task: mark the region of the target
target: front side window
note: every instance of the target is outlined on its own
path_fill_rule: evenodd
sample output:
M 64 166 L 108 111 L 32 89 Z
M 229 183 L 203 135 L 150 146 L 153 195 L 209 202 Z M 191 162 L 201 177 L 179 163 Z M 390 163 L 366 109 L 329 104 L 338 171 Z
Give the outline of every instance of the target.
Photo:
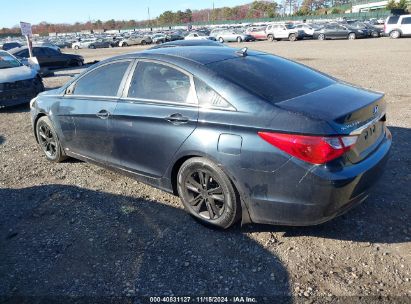
M 104 96 L 113 97 L 117 96 L 118 91 L 122 80 L 127 69 L 131 61 L 122 61 L 119 62 L 108 64 L 97 68 L 90 72 L 80 79 L 78 81 L 75 86 L 74 90 L 73 95 Z
M 227 108 L 232 108 L 231 104 L 230 104 L 215 91 L 211 88 L 205 83 L 197 78 L 195 78 L 194 81 L 196 88 L 196 89 L 199 105 L 205 107 L 213 107 L 224 108 L 229 109 Z
M 143 99 L 167 101 L 175 102 L 188 103 L 190 102 L 190 93 L 191 85 L 189 76 L 169 66 L 151 62 L 139 62 L 135 70 L 131 82 L 128 97 L 132 98 Z

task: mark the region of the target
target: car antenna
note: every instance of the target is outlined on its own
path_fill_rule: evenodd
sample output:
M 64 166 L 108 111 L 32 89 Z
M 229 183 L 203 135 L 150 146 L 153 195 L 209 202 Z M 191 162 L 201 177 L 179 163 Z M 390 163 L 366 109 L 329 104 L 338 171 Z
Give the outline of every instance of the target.
M 248 49 L 249 48 L 246 47 L 242 48 L 236 51 L 236 54 L 240 56 L 245 57 L 249 54 L 247 54 Z

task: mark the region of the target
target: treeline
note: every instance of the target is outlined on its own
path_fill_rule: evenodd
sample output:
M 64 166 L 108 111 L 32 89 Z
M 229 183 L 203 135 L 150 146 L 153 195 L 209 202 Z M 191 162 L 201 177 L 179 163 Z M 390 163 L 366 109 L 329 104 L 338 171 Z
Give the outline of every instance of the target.
M 136 21 L 138 20 L 120 21 L 112 19 L 107 21 L 96 20 L 83 23 L 77 22 L 73 24 L 53 24 L 46 22 L 42 22 L 33 26 L 33 33 L 44 35 L 55 32 L 59 33 L 72 32 L 78 32 L 82 30 L 95 30 L 100 29 L 108 30 L 130 28 L 164 26 L 176 24 L 186 24 L 200 22 L 214 22 L 228 20 L 240 20 L 250 18 L 262 18 L 273 17 L 279 14 L 278 9 L 279 7 L 276 2 L 270 1 L 255 1 L 249 4 L 239 6 L 218 8 L 212 9 L 193 10 L 188 9 L 184 11 L 179 10 L 178 12 L 166 11 L 159 16 L 150 20 Z M 20 34 L 20 29 L 18 25 L 12 28 L 4 28 L 0 29 L 0 35 L 9 34 L 16 35 Z
M 217 22 L 227 20 L 239 20 L 248 19 L 271 18 L 278 16 L 293 15 L 314 15 L 342 13 L 346 10 L 343 8 L 349 6 L 353 0 L 282 0 L 278 3 L 274 1 L 255 1 L 249 4 L 232 7 L 226 7 L 211 9 L 176 11 L 165 11 L 159 16 L 150 20 L 137 21 L 137 20 L 120 21 L 112 19 L 107 21 L 96 20 L 83 23 L 77 22 L 73 24 L 54 24 L 42 22 L 33 26 L 33 33 L 44 35 L 54 32 L 60 33 L 71 32 L 79 32 L 83 30 L 109 30 L 131 28 L 165 26 L 179 24 L 187 24 L 199 22 Z M 0 36 L 9 35 L 20 35 L 20 28 L 16 26 L 12 28 L 4 28 L 0 29 Z M 407 7 L 407 0 L 401 0 L 398 2 L 390 0 L 387 9 Z

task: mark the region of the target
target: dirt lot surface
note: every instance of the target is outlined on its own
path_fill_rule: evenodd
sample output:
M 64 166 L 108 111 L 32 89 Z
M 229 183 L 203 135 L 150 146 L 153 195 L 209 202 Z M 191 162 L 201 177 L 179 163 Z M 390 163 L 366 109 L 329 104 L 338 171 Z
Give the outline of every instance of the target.
M 0 296 L 34 296 L 29 302 L 40 301 L 52 296 L 97 297 L 119 296 L 137 304 L 144 295 L 157 296 L 171 295 L 186 296 L 266 296 L 258 299 L 268 303 L 309 301 L 307 303 L 344 301 L 349 304 L 354 301 L 374 303 L 379 301 L 411 303 L 411 78 L 410 67 L 411 39 L 380 39 L 350 41 L 255 42 L 240 45 L 277 54 L 303 63 L 348 82 L 385 93 L 388 104 L 388 121 L 394 140 L 391 156 L 384 174 L 368 200 L 350 212 L 325 224 L 313 227 L 284 227 L 257 225 L 237 226 L 227 231 L 212 230 L 197 223 L 184 212 L 179 199 L 133 180 L 90 164 L 72 160 L 59 164 L 48 163 L 35 143 L 30 123 L 28 106 L 0 110 Z M 87 61 L 99 60 L 121 53 L 140 50 L 141 46 L 100 50 L 81 50 L 75 52 L 84 55 Z M 76 70 L 56 72 L 56 76 L 44 79 L 48 89 L 62 85 Z

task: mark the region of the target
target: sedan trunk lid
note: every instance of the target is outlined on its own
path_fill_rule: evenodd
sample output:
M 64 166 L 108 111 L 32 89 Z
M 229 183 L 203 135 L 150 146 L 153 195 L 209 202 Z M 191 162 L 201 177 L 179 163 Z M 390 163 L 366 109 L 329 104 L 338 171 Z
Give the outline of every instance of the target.
M 386 105 L 383 94 L 362 89 L 342 83 L 336 83 L 329 86 L 302 96 L 277 103 L 276 105 L 284 109 L 300 113 L 318 119 L 326 121 L 336 132 L 334 135 L 356 135 L 358 138 L 354 148 L 347 153 L 347 157 L 352 163 L 356 163 L 365 158 L 376 149 L 383 138 L 385 133 L 385 117 Z

